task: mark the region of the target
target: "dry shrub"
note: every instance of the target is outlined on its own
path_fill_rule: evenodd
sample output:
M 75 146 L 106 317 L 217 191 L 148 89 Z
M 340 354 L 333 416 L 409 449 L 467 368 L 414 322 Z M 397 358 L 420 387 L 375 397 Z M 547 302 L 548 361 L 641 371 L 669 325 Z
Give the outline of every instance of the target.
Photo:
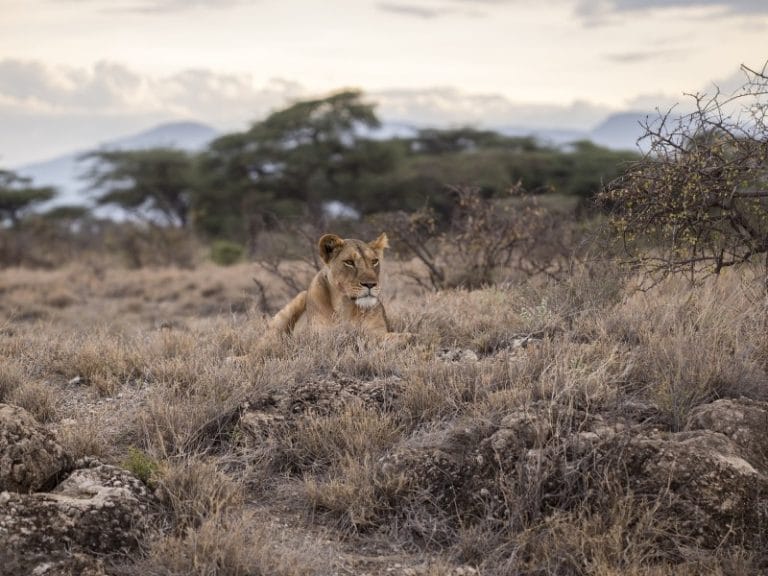
M 336 373 L 359 379 L 383 378 L 399 374 L 403 358 L 403 347 L 395 342 L 386 342 L 355 327 L 341 325 L 319 332 L 307 331 L 270 342 L 266 348 L 262 348 L 262 352 L 270 363 L 265 364 L 265 371 L 273 371 L 278 374 L 282 374 L 278 381 L 292 380 L 298 382 L 309 380 L 316 376 Z M 277 364 L 270 361 L 273 357 L 280 360 Z
M 263 528 L 259 518 L 247 514 L 230 518 L 217 517 L 203 521 L 199 527 L 189 529 L 179 535 L 167 535 L 157 539 L 151 544 L 147 557 L 131 566 L 122 567 L 122 572 L 129 576 L 305 576 L 328 574 L 329 566 L 325 566 L 316 556 L 311 558 L 300 550 L 283 548 L 277 544 L 273 535 Z
M 637 501 L 631 496 L 617 496 L 611 507 L 598 513 L 591 513 L 586 510 L 577 510 L 573 512 L 557 512 L 515 535 L 512 544 L 515 550 L 513 562 L 502 562 L 501 574 L 515 574 L 522 570 L 526 573 L 584 576 L 595 574 L 643 574 L 653 564 L 666 564 L 670 568 L 678 564 L 679 559 L 667 557 L 669 553 L 657 547 L 656 543 L 660 535 L 668 533 L 672 527 L 659 525 L 652 505 Z
M 144 442 L 154 455 L 164 458 L 207 450 L 227 441 L 244 396 L 231 388 L 230 383 L 221 373 L 217 373 L 220 379 L 205 380 L 202 384 L 198 379 L 192 387 L 181 390 L 177 388 L 162 388 L 151 394 L 147 404 L 147 408 L 140 416 L 140 425 L 143 432 Z M 221 389 L 216 388 L 217 383 L 221 385 Z
M 8 402 L 14 391 L 24 383 L 26 379 L 26 375 L 21 364 L 15 361 L 5 361 L 0 364 L 0 402 Z
M 100 395 L 105 396 L 112 395 L 126 383 L 143 375 L 145 363 L 142 351 L 138 349 L 135 342 L 105 329 L 101 329 L 93 333 L 82 335 L 64 335 L 55 342 L 45 342 L 52 348 L 48 351 L 50 368 L 68 380 L 78 378 L 78 381 L 91 386 Z
M 530 323 L 526 322 L 521 315 L 524 302 L 517 291 L 510 287 L 495 287 L 476 291 L 455 290 L 443 291 L 427 297 L 426 301 L 409 313 L 416 317 L 408 321 L 408 329 L 419 334 L 420 338 L 436 345 L 469 347 L 478 352 L 485 353 L 509 345 L 515 337 L 530 331 Z
M 546 209 L 537 197 L 525 192 L 519 184 L 508 191 L 507 198 L 495 199 L 484 198 L 480 188 L 462 186 L 450 187 L 446 190 L 455 197 L 454 209 L 449 218 L 442 222 L 433 208 L 425 208 L 411 214 L 399 213 L 384 218 L 382 223 L 405 249 L 422 263 L 424 274 L 413 274 L 412 278 L 421 285 L 437 290 L 456 287 L 477 288 L 492 285 L 517 273 L 528 275 L 559 275 L 575 245 L 571 237 L 575 231 L 575 226 L 566 226 L 566 215 Z
M 404 376 L 408 383 L 403 394 L 402 409 L 398 417 L 412 428 L 420 423 L 451 418 L 467 410 L 469 406 L 480 401 L 497 377 L 497 370 L 504 368 L 499 364 L 482 364 L 474 362 L 447 362 L 433 359 L 425 360 L 421 359 L 409 366 Z
M 233 328 L 223 321 L 204 321 L 191 327 L 189 331 L 162 330 L 154 332 L 145 343 L 144 361 L 147 366 L 146 377 L 152 384 L 146 407 L 138 418 L 143 432 L 143 443 L 154 456 L 163 458 L 205 451 L 226 442 L 238 415 L 238 408 L 249 395 L 258 391 L 268 377 L 260 366 L 227 361 L 229 344 L 221 341 L 233 339 Z M 245 330 L 244 341 L 254 337 L 250 328 Z
M 614 262 L 598 258 L 590 261 L 572 262 L 567 276 L 556 282 L 548 282 L 545 292 L 549 306 L 556 317 L 566 321 L 569 328 L 577 328 L 577 323 L 593 315 L 600 315 L 622 300 L 626 292 L 627 272 Z M 526 285 L 527 292 L 542 292 L 534 281 Z
M 623 381 L 628 354 L 621 346 L 601 340 L 591 343 L 581 343 L 568 341 L 564 339 L 557 339 L 548 345 L 552 352 L 549 363 L 543 366 L 536 379 L 532 380 L 531 395 L 532 400 L 545 399 L 557 404 L 574 405 L 583 409 L 596 409 L 615 404 L 618 385 Z
M 170 462 L 164 465 L 157 479 L 158 493 L 168 512 L 169 518 L 178 533 L 182 533 L 187 527 L 199 527 L 207 518 L 219 518 L 231 508 L 241 504 L 243 500 L 242 485 L 225 474 L 215 462 L 192 457 Z
M 336 520 L 344 530 L 361 531 L 379 525 L 392 511 L 390 503 L 407 486 L 407 479 L 403 476 L 394 476 L 383 478 L 378 474 L 376 460 L 370 457 L 359 459 L 345 457 L 340 461 L 331 474 L 323 479 L 308 475 L 304 478 L 303 493 L 311 509 L 326 513 Z
M 12 390 L 8 397 L 8 403 L 14 404 L 26 410 L 36 418 L 39 422 L 48 423 L 56 420 L 58 416 L 58 412 L 56 407 L 59 400 L 60 394 L 59 390 L 44 382 L 32 381 L 23 384 Z
M 100 459 L 105 459 L 114 456 L 115 447 L 109 440 L 105 431 L 107 426 L 99 416 L 94 415 L 82 417 L 76 421 L 62 421 L 56 432 L 57 439 L 67 453 L 76 459 L 88 456 Z
M 114 226 L 108 232 L 104 242 L 110 252 L 118 255 L 127 267 L 140 268 L 152 266 L 165 266 L 192 267 L 201 260 L 202 249 L 199 243 L 188 230 L 172 227 L 164 227 L 149 223 L 128 223 Z
M 400 432 L 396 424 L 394 415 L 366 408 L 362 403 L 350 402 L 339 412 L 326 415 L 307 414 L 297 422 L 290 437 L 285 439 L 284 456 L 289 461 L 289 467 L 298 470 L 321 470 L 349 458 L 356 460 L 364 460 L 369 457 L 377 457 L 394 444 L 400 436 Z
M 66 308 L 78 302 L 78 296 L 69 289 L 64 287 L 58 287 L 46 296 L 46 304 L 55 308 Z
M 764 313 L 750 302 L 728 275 L 712 280 L 702 287 L 692 289 L 675 280 L 668 280 L 651 293 L 635 293 L 606 319 L 605 326 L 607 337 L 624 341 L 632 345 L 626 375 L 628 389 L 643 392 L 663 411 L 672 429 L 680 430 L 688 413 L 693 407 L 716 398 L 746 396 L 765 399 L 766 370 L 761 361 L 761 348 L 764 344 Z
M 655 515 L 656 506 L 627 494 L 616 496 L 611 506 L 597 513 L 580 510 L 569 512 L 557 512 L 515 535 L 505 542 L 500 542 L 496 532 L 488 535 L 495 548 L 485 549 L 481 568 L 487 566 L 493 574 L 505 575 L 530 574 L 558 576 L 697 576 L 736 576 L 761 573 L 754 556 L 739 549 L 709 551 L 700 549 L 676 535 L 674 527 L 659 521 Z M 657 545 L 658 540 L 678 539 L 680 546 L 672 551 Z
M 131 574 L 327 574 L 337 568 L 300 557 L 297 547 L 280 547 L 281 527 L 267 533 L 265 518 L 239 515 L 257 496 L 267 512 L 304 509 L 312 531 L 326 530 L 333 541 L 354 530 L 362 547 L 386 537 L 387 546 L 417 552 L 434 561 L 436 575 L 449 560 L 478 564 L 482 574 L 559 574 L 645 575 L 758 573 L 759 552 L 713 551 L 658 546 L 659 536 L 674 532 L 628 494 L 606 490 L 600 507 L 587 505 L 604 484 L 587 491 L 578 472 L 567 476 L 554 494 L 545 479 L 558 475 L 564 445 L 546 445 L 556 456 L 531 472 L 515 460 L 502 470 L 485 452 L 487 468 L 467 464 L 481 479 L 457 478 L 471 489 L 446 504 L 402 474 L 382 475 L 380 458 L 403 449 L 430 449 L 425 436 L 439 439 L 476 422 L 491 430 L 508 414 L 536 403 L 560 441 L 580 427 L 579 414 L 621 420 L 626 399 L 658 406 L 670 428 L 680 428 L 692 406 L 718 396 L 765 397 L 768 361 L 765 300 L 747 288 L 741 272 L 695 289 L 671 280 L 644 294 L 624 289 L 624 275 L 610 265 L 573 266 L 569 277 L 559 282 L 544 279 L 471 291 L 453 290 L 387 303 L 396 327 L 418 333 L 416 344 L 389 346 L 348 327 L 278 339 L 257 350 L 264 327 L 264 318 L 230 313 L 229 303 L 244 292 L 252 271 L 244 264 L 225 269 L 108 271 L 73 275 L 19 272 L 2 277 L 3 286 L 26 306 L 45 305 L 45 293 L 66 280 L 89 306 L 76 302 L 59 310 L 47 307 L 50 323 L 33 325 L 11 322 L 0 333 L 0 377 L 0 401 L 33 383 L 50 381 L 49 391 L 77 375 L 105 392 L 133 382 L 149 387 L 145 404 L 136 405 L 138 437 L 119 435 L 126 419 L 108 412 L 126 408 L 127 397 L 100 403 L 97 415 L 57 424 L 59 439 L 72 454 L 120 460 L 129 445 L 137 445 L 161 467 L 167 514 L 161 518 L 167 533 L 154 539 L 145 558 L 124 569 Z M 239 437 L 237 423 L 246 400 L 278 398 L 296 388 L 350 381 L 353 386 L 378 377 L 397 381 L 396 410 L 346 398 L 314 407 L 308 399 L 303 413 L 279 414 L 260 445 L 252 446 Z M 459 499 L 483 485 L 501 496 L 501 502 L 477 498 L 461 510 Z M 476 351 L 479 360 L 442 355 L 443 348 Z M 479 447 L 479 436 L 455 440 L 469 451 Z M 256 351 L 246 364 L 227 362 L 225 358 Z M 302 475 L 301 483 L 286 477 L 286 469 Z M 533 336 L 526 347 L 518 346 L 521 336 Z M 272 295 L 282 292 L 283 286 L 266 286 Z M 93 398 L 78 393 L 89 406 Z M 123 313 L 129 302 L 136 311 Z

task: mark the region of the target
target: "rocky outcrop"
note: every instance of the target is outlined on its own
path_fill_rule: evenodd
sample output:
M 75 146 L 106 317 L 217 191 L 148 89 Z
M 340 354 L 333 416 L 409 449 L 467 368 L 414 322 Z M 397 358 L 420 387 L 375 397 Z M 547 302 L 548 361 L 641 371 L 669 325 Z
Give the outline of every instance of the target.
M 516 513 L 505 490 L 511 485 L 525 483 L 535 489 L 536 501 L 524 503 L 538 507 L 537 515 L 566 510 L 573 506 L 588 506 L 598 513 L 609 508 L 618 494 L 630 495 L 642 509 L 655 509 L 655 520 L 670 531 L 663 537 L 682 538 L 691 544 L 712 549 L 729 543 L 745 545 L 765 539 L 768 528 L 768 474 L 761 442 L 765 433 L 766 413 L 761 403 L 722 401 L 701 407 L 692 413 L 687 432 L 666 433 L 630 422 L 607 421 L 600 417 L 565 409 L 560 413 L 541 404 L 509 413 L 495 423 L 478 421 L 460 423 L 445 431 L 416 436 L 380 460 L 378 485 L 403 485 L 397 497 L 408 501 L 392 507 L 438 514 L 452 508 L 458 522 L 495 517 L 502 519 Z
M 137 547 L 141 539 L 152 498 L 144 484 L 132 475 L 118 468 L 93 462 L 92 467 L 76 470 L 51 492 L 28 494 L 0 493 L 0 538 L 7 549 L 25 557 L 44 557 L 57 549 L 104 553 L 129 552 Z
M 745 544 L 764 536 L 768 526 L 768 507 L 764 501 L 768 491 L 768 477 L 750 462 L 739 445 L 725 435 L 709 430 L 677 433 L 661 437 L 617 435 L 595 443 L 592 455 L 569 467 L 583 476 L 578 490 L 595 494 L 595 504 L 602 504 L 600 494 L 606 494 L 610 488 L 618 487 L 648 507 L 656 509 L 656 517 L 661 526 L 673 527 L 675 533 L 702 547 L 711 548 L 732 543 Z
M 35 565 L 26 560 L 19 561 L 18 558 L 3 562 L 0 568 L 0 574 L 39 576 L 107 576 L 102 560 L 80 553 L 71 553 L 60 559 L 42 559 Z
M 72 466 L 72 460 L 49 432 L 22 408 L 6 404 L 0 404 L 0 491 L 9 491 L 22 493 L 38 491 L 54 486 L 58 481 Z
M 673 549 L 680 544 L 712 549 L 731 544 L 750 547 L 768 538 L 768 404 L 742 399 L 717 401 L 692 410 L 684 432 L 664 432 L 654 406 L 640 406 L 598 414 L 543 400 L 507 413 L 463 418 L 438 429 L 416 430 L 377 462 L 373 481 L 383 515 L 402 514 L 399 524 L 436 543 L 475 521 L 507 522 L 524 507 L 537 518 L 578 509 L 599 515 L 610 514 L 619 497 L 637 505 L 636 510 L 652 510 L 660 549 Z M 292 438 L 309 417 L 326 416 L 341 412 L 352 403 L 367 410 L 397 413 L 406 384 L 396 378 L 363 381 L 334 374 L 329 378 L 294 383 L 250 403 L 242 409 L 238 425 L 255 450 L 261 449 L 275 462 L 287 462 Z
M 700 406 L 691 411 L 686 423 L 686 430 L 711 430 L 723 434 L 738 444 L 749 461 L 761 468 L 764 472 L 768 470 L 768 403 L 741 398 L 739 399 L 724 399 Z
M 49 575 L 82 574 L 101 575 L 104 568 L 88 554 L 112 554 L 127 553 L 136 549 L 141 541 L 154 503 L 154 498 L 143 483 L 127 471 L 92 460 L 73 461 L 44 429 L 28 414 L 19 407 L 1 406 L 2 434 L 3 482 L 0 494 L 0 562 L 0 573 Z
M 292 427 L 305 415 L 325 416 L 342 411 L 349 403 L 358 403 L 364 407 L 390 413 L 398 409 L 404 386 L 400 378 L 392 377 L 365 381 L 341 375 L 334 375 L 330 378 L 321 378 L 293 384 L 276 390 L 241 407 L 239 419 L 239 427 L 249 441 L 257 446 L 274 442 L 281 432 Z

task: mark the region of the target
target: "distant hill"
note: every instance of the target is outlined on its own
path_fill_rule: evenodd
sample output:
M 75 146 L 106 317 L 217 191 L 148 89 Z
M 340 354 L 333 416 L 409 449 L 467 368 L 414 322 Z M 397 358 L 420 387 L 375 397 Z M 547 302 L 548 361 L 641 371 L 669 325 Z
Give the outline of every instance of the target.
M 641 123 L 652 114 L 641 112 L 626 112 L 611 115 L 591 130 L 578 131 L 573 130 L 544 129 L 532 127 L 504 126 L 496 129 L 501 133 L 510 136 L 532 136 L 542 143 L 558 146 L 581 140 L 589 140 L 601 146 L 612 149 L 637 151 L 637 141 L 644 133 Z
M 219 135 L 218 131 L 205 124 L 197 122 L 178 122 L 160 125 L 143 132 L 104 144 L 103 148 L 132 150 L 159 147 L 172 147 L 190 151 L 202 150 L 207 144 Z
M 497 129 L 501 134 L 512 137 L 532 137 L 542 144 L 556 146 L 567 144 L 572 142 L 589 138 L 589 133 L 585 131 L 538 128 L 514 126 L 504 126 Z
M 201 150 L 212 140 L 218 136 L 218 132 L 210 126 L 196 122 L 178 122 L 159 125 L 145 131 L 96 145 L 91 150 L 82 150 L 48 160 L 22 166 L 15 169 L 19 174 L 33 179 L 35 185 L 54 186 L 60 192 L 55 199 L 42 208 L 74 204 L 79 205 L 91 203 L 86 191 L 86 185 L 81 176 L 87 168 L 86 163 L 79 161 L 80 156 L 92 150 L 102 149 L 123 150 L 134 150 L 158 147 L 172 147 L 190 151 Z
M 637 140 L 643 135 L 644 131 L 642 124 L 649 117 L 653 118 L 653 114 L 641 112 L 628 112 L 611 115 L 592 130 L 589 134 L 588 138 L 597 144 L 611 149 L 632 150 L 637 150 Z

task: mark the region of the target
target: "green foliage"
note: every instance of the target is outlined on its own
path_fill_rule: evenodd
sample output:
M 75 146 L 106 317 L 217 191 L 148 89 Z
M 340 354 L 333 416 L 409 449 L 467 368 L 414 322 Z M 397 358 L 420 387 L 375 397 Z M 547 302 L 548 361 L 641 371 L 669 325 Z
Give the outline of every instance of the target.
M 128 449 L 128 455 L 125 460 L 121 463 L 122 467 L 134 474 L 138 478 L 148 486 L 152 486 L 156 483 L 159 471 L 159 463 L 137 448 L 130 446 Z
M 536 194 L 557 194 L 578 197 L 583 204 L 591 200 L 606 182 L 617 177 L 630 160 L 638 159 L 635 153 L 611 151 L 588 142 L 578 142 L 564 149 L 541 145 L 529 138 L 510 138 L 491 132 L 476 132 L 466 129 L 459 131 L 422 131 L 418 137 L 407 144 L 408 151 L 394 169 L 384 174 L 365 179 L 358 188 L 357 195 L 349 202 L 364 214 L 397 210 L 413 211 L 429 205 L 443 219 L 447 218 L 454 206 L 448 187 L 455 185 L 477 187 L 487 196 L 500 198 L 519 184 Z
M 482 148 L 494 148 L 518 151 L 534 151 L 539 147 L 533 137 L 507 137 L 493 131 L 482 131 L 467 127 L 458 129 L 449 129 L 443 130 L 430 128 L 420 130 L 416 138 L 412 140 L 412 150 L 419 154 L 436 155 L 448 153 L 472 151 Z
M 82 220 L 88 218 L 90 212 L 88 208 L 84 206 L 72 205 L 60 205 L 62 206 L 57 206 L 43 213 L 42 216 L 49 221 L 67 224 Z
M 195 219 L 202 230 L 212 235 L 241 239 L 252 238 L 265 224 L 265 213 L 283 217 L 307 213 L 314 218 L 321 218 L 323 201 L 347 198 L 363 174 L 385 172 L 392 166 L 394 159 L 393 149 L 389 144 L 366 139 L 360 135 L 362 130 L 379 126 L 371 104 L 364 102 L 359 91 L 344 91 L 322 99 L 303 101 L 272 114 L 243 133 L 230 134 L 214 141 L 200 162 L 208 180 L 196 197 Z
M 216 240 L 212 242 L 210 256 L 213 262 L 219 265 L 226 266 L 232 265 L 243 259 L 244 254 L 244 250 L 242 246 L 236 243 L 226 240 Z
M 94 161 L 87 174 L 92 189 L 99 193 L 97 200 L 100 205 L 112 204 L 142 216 L 162 217 L 168 225 L 186 227 L 197 176 L 193 158 L 184 151 L 170 148 L 156 148 L 129 151 L 115 150 L 96 151 L 83 156 L 84 160 Z
M 31 208 L 38 204 L 52 199 L 55 195 L 55 190 L 50 187 L 35 187 L 31 185 L 31 179 L 20 176 L 12 171 L 0 170 L 0 223 L 9 221 L 14 227 L 18 225 L 23 215 Z
M 531 137 L 509 137 L 493 131 L 464 128 L 446 130 L 422 129 L 414 137 L 379 140 L 364 136 L 380 125 L 373 108 L 359 91 L 347 90 L 319 99 L 301 101 L 274 112 L 245 131 L 223 135 L 212 142 L 204 152 L 194 156 L 178 150 L 163 148 L 133 151 L 98 151 L 85 156 L 93 162 L 88 176 L 101 204 L 112 204 L 147 218 L 153 223 L 193 228 L 195 232 L 208 239 L 224 239 L 256 249 L 262 232 L 285 220 L 310 219 L 321 228 L 325 222 L 324 204 L 340 200 L 364 216 L 403 210 L 412 212 L 426 207 L 434 211 L 440 225 L 446 225 L 454 206 L 449 187 L 468 186 L 479 189 L 485 198 L 500 198 L 519 185 L 535 194 L 556 194 L 590 201 L 605 181 L 615 178 L 634 154 L 612 151 L 583 141 L 564 148 L 543 145 Z

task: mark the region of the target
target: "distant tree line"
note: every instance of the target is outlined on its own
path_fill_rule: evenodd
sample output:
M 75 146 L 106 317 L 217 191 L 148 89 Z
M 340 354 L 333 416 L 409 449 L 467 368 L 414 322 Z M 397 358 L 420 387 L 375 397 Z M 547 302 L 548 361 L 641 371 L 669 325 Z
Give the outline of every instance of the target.
M 63 207 L 41 214 L 34 208 L 54 197 L 55 192 L 8 171 L 0 171 L 0 263 L 19 262 L 25 247 L 46 236 L 48 253 L 65 245 L 77 252 L 76 242 L 60 242 L 74 231 L 102 239 L 105 247 L 120 243 L 129 254 L 149 254 L 149 259 L 136 256 L 135 265 L 143 265 L 164 250 L 183 262 L 193 260 L 185 239 L 228 243 L 229 260 L 245 245 L 255 252 L 262 233 L 293 219 L 324 227 L 331 202 L 363 218 L 388 223 L 407 247 L 408 239 L 455 245 L 454 238 L 464 238 L 471 261 L 478 250 L 490 257 L 481 277 L 489 277 L 500 261 L 524 262 L 520 247 L 531 256 L 542 234 L 557 235 L 551 253 L 563 256 L 562 247 L 573 244 L 573 233 L 562 234 L 565 220 L 543 214 L 560 205 L 597 207 L 607 213 L 632 265 L 650 270 L 654 279 L 671 272 L 688 272 L 692 278 L 762 258 L 765 265 L 765 288 L 768 295 L 768 74 L 743 67 L 746 83 L 731 96 L 694 94 L 692 114 L 662 114 L 646 124 L 647 153 L 641 157 L 631 152 L 614 151 L 583 141 L 557 148 L 526 137 L 509 137 L 493 131 L 471 129 L 421 129 L 411 136 L 385 139 L 373 137 L 380 124 L 372 105 L 359 91 L 345 91 L 323 98 L 299 102 L 272 114 L 243 131 L 218 137 L 205 150 L 194 154 L 167 148 L 124 151 L 100 150 L 88 154 L 88 180 L 98 205 L 111 205 L 135 216 L 121 224 L 93 218 L 83 208 Z M 505 229 L 508 251 L 489 253 L 498 247 L 472 244 L 479 230 L 486 235 Z M 416 254 L 432 272 L 433 285 L 450 283 L 440 267 L 440 254 Z M 528 258 L 535 268 L 545 258 Z
M 322 98 L 297 102 L 254 123 L 248 130 L 222 135 L 197 154 L 171 148 L 131 150 L 97 150 L 85 155 L 86 180 L 97 205 L 118 207 L 133 222 L 144 222 L 145 226 L 188 232 L 205 241 L 226 240 L 255 249 L 259 235 L 281 222 L 305 220 L 320 224 L 333 216 L 329 202 L 364 219 L 376 214 L 428 209 L 435 215 L 438 228 L 448 225 L 456 205 L 455 186 L 470 186 L 487 200 L 506 198 L 512 188 L 557 199 L 569 197 L 586 207 L 604 183 L 617 177 L 636 154 L 610 150 L 584 141 L 561 147 L 546 145 L 530 137 L 510 137 L 492 131 L 469 128 L 451 129 L 423 129 L 410 136 L 384 139 L 373 136 L 380 123 L 371 104 L 360 91 L 347 90 Z M 0 219 L 14 227 L 39 204 L 53 197 L 55 190 L 39 187 L 7 171 L 0 175 Z M 60 229 L 82 229 L 89 216 L 83 209 L 60 208 L 48 215 Z
M 411 211 L 428 206 L 447 219 L 454 205 L 448 186 L 477 186 L 487 198 L 499 197 L 518 184 L 535 193 L 557 193 L 588 201 L 600 190 L 602 183 L 618 176 L 624 163 L 635 158 L 633 153 L 608 150 L 588 142 L 577 142 L 563 149 L 545 145 L 530 137 L 508 137 L 495 132 L 467 128 L 447 130 L 424 129 L 409 137 L 377 139 L 370 135 L 381 125 L 372 105 L 358 91 L 345 91 L 320 99 L 298 102 L 253 124 L 247 131 L 222 135 L 197 155 L 167 148 L 123 151 L 96 151 L 86 156 L 92 163 L 87 177 L 100 205 L 115 205 L 124 210 L 159 220 L 170 226 L 191 228 L 208 239 L 224 238 L 244 243 L 275 219 L 298 218 L 323 219 L 328 202 L 337 202 L 363 216 L 397 210 Z

